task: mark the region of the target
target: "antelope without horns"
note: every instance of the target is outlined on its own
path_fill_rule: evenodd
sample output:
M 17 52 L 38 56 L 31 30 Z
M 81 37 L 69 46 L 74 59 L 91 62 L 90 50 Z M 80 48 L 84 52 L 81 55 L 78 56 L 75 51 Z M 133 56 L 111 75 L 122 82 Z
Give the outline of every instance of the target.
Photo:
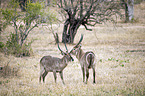
M 87 83 L 89 76 L 89 69 L 91 69 L 92 67 L 93 73 L 93 83 L 97 83 L 95 81 L 95 55 L 92 51 L 84 52 L 81 48 L 81 43 L 83 39 L 83 35 L 81 35 L 81 39 L 80 40 L 73 48 L 70 52 L 71 54 L 76 56 L 76 57 L 80 63 L 83 75 L 83 83 L 84 81 L 87 85 Z M 86 81 L 85 79 L 86 77 Z
M 64 56 L 61 58 L 53 57 L 49 55 L 47 56 L 42 57 L 42 59 L 40 61 L 40 76 L 39 81 L 41 84 L 41 78 L 43 78 L 43 82 L 45 82 L 45 78 L 48 73 L 49 72 L 53 72 L 54 77 L 55 81 L 56 84 L 56 80 L 57 78 L 56 73 L 59 72 L 61 79 L 63 83 L 64 84 L 65 84 L 63 78 L 63 71 L 64 69 L 67 65 L 69 61 L 73 61 L 73 59 L 69 52 L 68 51 L 66 44 L 65 43 L 66 51 L 67 52 L 62 51 L 59 46 L 59 42 L 58 44 L 57 42 L 58 48 L 61 52 L 61 54 Z M 58 40 L 58 36 L 56 33 L 57 38 Z

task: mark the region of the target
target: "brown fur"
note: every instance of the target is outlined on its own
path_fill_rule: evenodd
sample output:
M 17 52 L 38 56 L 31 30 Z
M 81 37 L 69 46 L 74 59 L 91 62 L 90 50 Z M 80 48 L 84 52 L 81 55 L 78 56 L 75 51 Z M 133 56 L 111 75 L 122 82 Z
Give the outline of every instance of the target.
M 93 83 L 95 83 L 95 54 L 92 52 L 91 51 L 87 52 L 83 52 L 82 48 L 81 50 L 81 45 L 77 45 L 79 46 L 75 46 L 72 50 L 71 53 L 76 56 L 77 59 L 79 60 L 81 67 L 83 75 L 83 82 L 87 83 L 89 76 L 89 69 L 91 69 L 92 67 L 93 71 Z M 86 77 L 86 82 L 85 80 Z
M 41 83 L 41 78 L 43 78 L 43 82 L 45 82 L 45 78 L 48 73 L 49 72 L 53 72 L 54 78 L 56 83 L 56 77 L 57 79 L 56 73 L 59 72 L 63 83 L 64 83 L 63 78 L 63 70 L 67 65 L 68 62 L 74 59 L 70 56 L 72 55 L 66 54 L 62 57 L 64 58 L 59 58 L 50 56 L 46 56 L 42 57 L 42 59 L 40 61 L 40 76 L 39 80 Z

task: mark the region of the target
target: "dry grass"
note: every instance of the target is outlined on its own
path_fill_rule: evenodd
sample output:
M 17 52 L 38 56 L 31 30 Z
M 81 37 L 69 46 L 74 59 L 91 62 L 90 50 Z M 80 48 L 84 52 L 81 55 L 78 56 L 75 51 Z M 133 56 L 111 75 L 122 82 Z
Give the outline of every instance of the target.
M 35 39 L 32 45 L 32 48 L 34 53 L 32 57 L 17 58 L 13 56 L 6 56 L 2 53 L 0 53 L 0 66 L 5 66 L 9 63 L 9 67 L 12 70 L 18 68 L 18 72 L 11 74 L 7 77 L 1 75 L 0 80 L 0 92 L 1 96 L 27 96 L 31 95 L 37 96 L 44 95 L 53 96 L 58 95 L 67 96 L 72 95 L 77 96 L 116 96 L 114 95 L 125 96 L 127 95 L 132 96 L 138 96 L 145 95 L 145 52 L 143 52 L 145 49 L 145 23 L 141 22 L 131 24 L 118 24 L 115 30 L 111 25 L 105 26 L 107 25 L 99 25 L 93 28 L 93 32 L 86 31 L 83 27 L 78 30 L 78 33 L 75 39 L 76 43 L 79 39 L 81 34 L 85 34 L 84 39 L 82 43 L 83 47 L 82 48 L 86 51 L 92 50 L 96 55 L 96 79 L 97 83 L 92 85 L 92 70 L 90 70 L 90 76 L 88 84 L 84 84 L 82 81 L 82 75 L 80 66 L 76 58 L 74 62 L 69 63 L 67 67 L 64 70 L 64 80 L 67 85 L 62 84 L 59 74 L 58 73 L 57 84 L 54 83 L 53 73 L 49 73 L 46 78 L 46 84 L 39 84 L 39 62 L 41 58 L 45 55 L 50 55 L 58 57 L 62 57 L 55 44 L 50 42 L 54 41 L 53 35 L 48 29 L 42 28 L 35 29 L 29 34 L 29 39 Z M 3 37 L 7 35 L 11 30 L 11 28 L 9 28 L 4 32 L 2 34 Z M 140 52 L 131 52 L 128 50 L 143 50 Z M 141 7 L 140 12 L 145 11 L 144 7 Z M 144 22 L 145 20 L 143 12 L 141 16 Z M 65 50 L 64 44 L 59 45 Z M 70 50 L 74 45 L 68 45 Z M 62 30 L 62 25 L 61 27 L 57 30 Z M 140 8 L 141 5 L 135 6 Z M 59 32 L 59 36 L 61 36 L 61 32 Z M 137 17 L 140 14 L 136 14 Z M 1 39 L 5 41 L 5 38 Z

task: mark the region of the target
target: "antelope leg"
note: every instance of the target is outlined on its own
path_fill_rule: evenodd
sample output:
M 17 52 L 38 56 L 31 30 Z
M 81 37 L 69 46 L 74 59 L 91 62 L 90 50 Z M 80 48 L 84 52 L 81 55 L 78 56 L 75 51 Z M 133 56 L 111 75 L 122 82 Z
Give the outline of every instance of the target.
M 85 76 L 84 67 L 82 67 L 83 79 L 83 83 L 85 79 Z
M 93 83 L 97 83 L 95 81 L 95 68 L 93 68 Z
M 45 78 L 48 73 L 46 70 L 42 75 L 43 79 L 43 82 L 45 82 Z
M 59 72 L 61 79 L 63 83 L 64 84 L 65 84 L 63 78 L 63 72 L 61 72 L 63 71 Z
M 86 85 L 89 77 L 89 71 L 90 70 L 86 69 Z
M 56 71 L 53 71 L 54 78 L 55 80 L 55 84 L 56 82 L 57 76 L 56 75 Z

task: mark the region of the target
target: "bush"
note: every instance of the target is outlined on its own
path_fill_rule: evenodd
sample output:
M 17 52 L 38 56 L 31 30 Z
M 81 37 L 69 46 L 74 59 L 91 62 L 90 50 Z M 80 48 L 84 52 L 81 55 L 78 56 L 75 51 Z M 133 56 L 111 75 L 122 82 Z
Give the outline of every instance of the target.
M 0 48 L 1 50 L 4 46 L 4 43 L 2 42 L 0 42 Z
M 32 0 L 29 0 L 25 3 L 27 4 L 26 11 L 24 12 L 20 12 L 20 10 L 18 10 L 20 2 L 17 1 L 19 0 L 11 0 L 10 5 L 12 5 L 7 8 L 1 9 L 0 10 L 1 14 L 2 12 L 2 20 L 0 20 L 6 23 L 4 24 L 2 26 L 0 21 L 0 30 L 1 28 L 3 29 L 7 27 L 6 25 L 10 25 L 13 26 L 14 30 L 10 35 L 8 38 L 8 40 L 5 45 L 4 52 L 7 54 L 14 54 L 16 56 L 30 56 L 31 52 L 32 54 L 31 44 L 32 42 L 27 43 L 26 41 L 29 34 L 32 30 L 40 25 L 44 19 L 44 17 L 48 17 L 46 18 L 47 20 L 45 21 L 51 21 L 47 23 L 53 24 L 52 23 L 54 18 L 54 21 L 56 18 L 50 14 L 43 14 L 45 13 L 43 7 L 44 9 L 43 3 L 38 2 L 34 3 L 30 2 Z
M 38 2 L 34 3 L 31 3 L 29 0 L 26 2 L 27 4 L 26 12 L 21 12 L 18 10 L 19 2 L 17 0 L 13 0 L 9 3 L 13 6 L 9 6 L 12 8 L 1 9 L 2 17 L 2 21 L 7 23 L 5 25 L 9 24 L 9 25 L 13 26 L 14 30 L 14 32 L 12 32 L 8 38 L 8 40 L 5 45 L 4 52 L 7 54 L 14 54 L 14 55 L 19 57 L 20 56 L 30 56 L 31 52 L 32 54 L 31 44 L 32 42 L 27 43 L 26 41 L 29 34 L 35 27 L 39 27 L 38 26 L 41 22 L 40 23 L 41 19 L 40 16 L 43 15 L 43 11 L 42 10 L 43 6 Z M 0 26 L 0 28 L 2 27 L 4 26 Z
M 5 49 L 6 50 L 6 54 L 12 54 L 18 57 L 25 56 L 29 56 L 33 53 L 32 52 L 31 46 L 32 42 L 27 43 L 27 42 L 22 45 L 24 46 L 22 46 L 17 42 L 16 38 L 16 34 L 13 33 L 12 32 L 8 38 L 8 41 L 6 42 L 4 50 Z M 17 38 L 19 42 L 19 40 L 21 39 Z

